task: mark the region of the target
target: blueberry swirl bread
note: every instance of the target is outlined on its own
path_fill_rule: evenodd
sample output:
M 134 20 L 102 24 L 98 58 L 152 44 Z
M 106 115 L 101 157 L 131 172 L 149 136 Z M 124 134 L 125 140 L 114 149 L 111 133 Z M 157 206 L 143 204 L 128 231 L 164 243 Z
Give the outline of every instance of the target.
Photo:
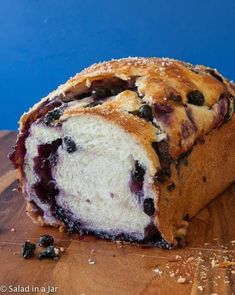
M 119 240 L 143 242 L 152 242 L 159 246 L 170 247 L 179 245 L 185 236 L 190 218 L 234 181 L 235 175 L 235 137 L 234 100 L 235 90 L 234 85 L 213 69 L 164 58 L 129 58 L 96 64 L 84 70 L 41 101 L 21 117 L 19 133 L 15 149 L 9 157 L 19 172 L 20 187 L 27 200 L 27 213 L 40 225 L 62 226 L 70 232 L 93 233 L 99 236 Z

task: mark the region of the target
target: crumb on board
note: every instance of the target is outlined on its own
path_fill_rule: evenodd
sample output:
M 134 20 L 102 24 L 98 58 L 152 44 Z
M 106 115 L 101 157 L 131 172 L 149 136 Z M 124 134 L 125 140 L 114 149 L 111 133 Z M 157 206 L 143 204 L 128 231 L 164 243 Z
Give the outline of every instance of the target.
M 203 291 L 203 286 L 197 286 L 197 288 L 201 291 Z
M 186 278 L 185 278 L 181 276 L 179 276 L 177 280 L 177 283 L 183 284 L 186 283 Z
M 154 271 L 157 275 L 161 276 L 163 273 L 163 272 L 157 265 L 157 267 L 153 269 L 153 273 Z
M 90 258 L 89 257 L 88 262 L 90 265 L 94 265 L 95 263 L 96 262 L 92 259 Z

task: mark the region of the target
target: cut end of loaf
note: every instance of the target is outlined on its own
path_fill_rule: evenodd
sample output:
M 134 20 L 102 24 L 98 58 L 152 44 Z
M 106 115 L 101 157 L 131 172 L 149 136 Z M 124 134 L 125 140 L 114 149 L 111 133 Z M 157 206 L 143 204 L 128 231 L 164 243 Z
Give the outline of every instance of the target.
M 157 230 L 154 226 L 155 207 L 157 203 L 156 197 L 152 189 L 153 178 L 150 174 L 151 161 L 142 146 L 132 137 L 119 127 L 101 118 L 90 116 L 83 115 L 69 118 L 58 128 L 49 127 L 41 123 L 32 124 L 29 136 L 26 141 L 26 153 L 24 166 L 27 183 L 26 190 L 28 201 L 33 201 L 43 209 L 45 223 L 54 224 L 56 219 L 63 221 L 68 226 L 76 227 L 80 230 L 89 231 L 106 235 L 114 238 L 124 235 L 130 239 L 139 241 L 158 236 Z

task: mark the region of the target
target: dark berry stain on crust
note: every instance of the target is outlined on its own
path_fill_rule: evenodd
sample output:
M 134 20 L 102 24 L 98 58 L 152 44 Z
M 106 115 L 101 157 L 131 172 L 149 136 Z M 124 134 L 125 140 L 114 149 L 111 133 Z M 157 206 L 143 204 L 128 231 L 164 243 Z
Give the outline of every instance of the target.
M 182 99 L 181 95 L 173 93 L 171 93 L 168 98 L 168 100 L 172 100 L 172 101 L 180 103 L 178 102 L 182 102 Z
M 188 158 L 192 151 L 192 148 L 186 152 L 182 153 L 177 159 L 176 161 L 175 159 L 175 166 L 179 174 L 181 165 L 188 166 Z
M 193 117 L 192 111 L 190 107 L 187 105 L 185 107 L 186 114 L 188 118 L 192 124 L 192 125 L 194 129 L 194 131 L 197 131 L 198 129 L 197 125 Z
M 217 105 L 217 108 L 218 112 L 217 117 L 216 117 L 214 122 L 214 126 L 217 127 L 221 126 L 226 120 L 226 116 L 228 115 L 229 109 L 229 99 L 227 95 L 223 94 L 222 94 Z
M 152 107 L 146 104 L 145 104 L 141 106 L 140 105 L 139 111 L 138 109 L 137 115 L 141 118 L 145 119 L 147 121 L 151 121 L 153 120 L 153 116 Z
M 181 125 L 181 135 L 183 139 L 187 139 L 189 137 L 193 134 L 194 134 L 195 129 L 194 128 L 191 123 L 192 122 L 186 121 L 184 121 Z
M 159 103 L 155 103 L 154 106 L 154 110 L 156 119 L 163 122 L 163 123 L 168 124 L 172 113 L 173 113 L 174 110 L 172 106 L 165 104 Z
M 155 211 L 154 202 L 152 198 L 147 198 L 146 200 L 145 198 L 143 205 L 144 211 L 147 215 L 152 216 L 154 215 Z
M 204 96 L 200 91 L 196 90 L 195 90 L 193 91 L 192 91 L 187 94 L 188 102 L 190 104 L 196 105 L 199 106 L 203 106 L 205 102 L 205 100 Z
M 36 245 L 33 243 L 26 241 L 23 245 L 22 250 L 22 254 L 23 258 L 27 259 L 32 257 L 34 253 L 34 252 L 36 249 Z
M 161 168 L 162 169 L 158 169 L 158 170 L 155 177 L 156 179 L 157 180 L 162 183 L 163 182 L 168 178 L 171 176 L 170 166 L 172 161 L 172 157 L 170 156 L 169 149 L 169 145 L 168 140 L 163 140 L 159 142 L 153 142 L 152 145 L 158 156 L 160 162 Z
M 62 139 L 58 139 L 52 142 L 53 143 L 40 145 L 38 147 L 38 156 L 34 158 L 34 170 L 37 175 L 39 179 L 39 181 L 33 185 L 35 186 L 34 187 L 35 191 L 42 202 L 49 203 L 53 202 L 54 199 L 56 195 L 58 195 L 59 191 L 56 187 L 56 183 L 53 179 L 51 172 L 51 166 L 56 164 L 57 158 L 57 153 L 56 153 L 58 148 L 62 143 Z
M 167 186 L 168 191 L 171 192 L 175 190 L 176 186 L 173 182 Z
M 64 138 L 64 142 L 65 148 L 68 153 L 72 153 L 76 151 L 77 149 L 76 144 L 72 139 L 72 138 L 67 136 Z

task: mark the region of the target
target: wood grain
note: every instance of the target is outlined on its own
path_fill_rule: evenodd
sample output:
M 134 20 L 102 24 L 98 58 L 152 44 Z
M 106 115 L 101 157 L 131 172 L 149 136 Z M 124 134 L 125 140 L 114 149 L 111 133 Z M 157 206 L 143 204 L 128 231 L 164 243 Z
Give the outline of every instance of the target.
M 70 236 L 52 228 L 42 228 L 32 223 L 25 213 L 25 204 L 22 196 L 12 189 L 17 187 L 16 174 L 12 169 L 7 157 L 11 147 L 14 143 L 16 134 L 11 132 L 0 133 L 0 266 L 0 285 L 28 286 L 32 289 L 28 294 L 45 294 L 43 289 L 33 293 L 32 286 L 40 288 L 50 286 L 59 288 L 54 294 L 73 294 L 98 295 L 135 294 L 140 295 L 151 294 L 235 294 L 235 267 L 220 268 L 220 263 L 226 260 L 234 262 L 235 246 L 235 185 L 231 187 L 199 213 L 191 222 L 188 238 L 189 244 L 184 248 L 171 251 L 125 244 L 119 244 L 95 238 L 91 236 L 83 237 L 76 235 Z M 40 261 L 35 257 L 25 261 L 21 256 L 21 246 L 26 239 L 36 242 L 39 236 L 46 233 L 51 234 L 55 237 L 57 245 L 65 248 L 65 252 L 58 261 Z M 96 263 L 88 264 L 89 259 Z M 37 253 L 41 250 L 37 247 Z M 180 284 L 180 280 L 185 282 Z

